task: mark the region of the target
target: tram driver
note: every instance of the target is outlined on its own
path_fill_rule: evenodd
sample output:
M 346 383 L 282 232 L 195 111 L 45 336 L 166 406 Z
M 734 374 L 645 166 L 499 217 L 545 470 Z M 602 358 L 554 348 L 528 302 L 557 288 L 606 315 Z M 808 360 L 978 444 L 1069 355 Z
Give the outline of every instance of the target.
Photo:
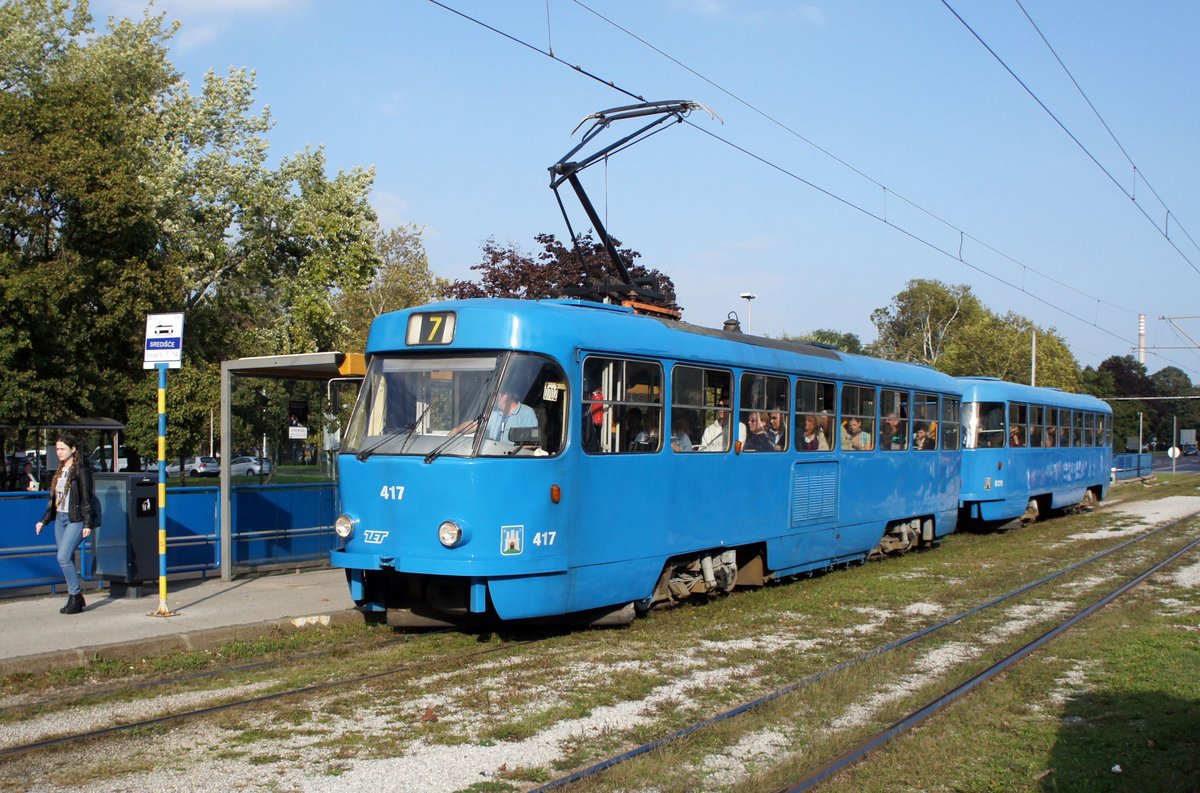
M 511 388 L 502 387 L 498 394 L 486 426 L 485 439 L 513 445 L 517 443 L 511 439 L 511 431 L 519 428 L 538 427 L 538 420 L 534 409 L 522 402 Z M 476 432 L 479 423 L 473 419 L 463 422 L 451 429 L 452 434 Z
M 511 389 L 501 388 L 497 396 L 485 433 L 486 439 L 512 444 L 511 433 L 513 429 L 535 427 L 539 426 L 534 409 L 523 403 Z

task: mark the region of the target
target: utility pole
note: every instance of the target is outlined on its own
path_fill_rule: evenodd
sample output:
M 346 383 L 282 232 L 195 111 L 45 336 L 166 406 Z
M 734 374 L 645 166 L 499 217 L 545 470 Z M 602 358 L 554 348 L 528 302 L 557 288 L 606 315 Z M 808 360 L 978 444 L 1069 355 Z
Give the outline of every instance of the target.
M 1037 354 L 1037 342 L 1036 329 L 1032 333 L 1031 364 L 1030 386 L 1036 386 Z

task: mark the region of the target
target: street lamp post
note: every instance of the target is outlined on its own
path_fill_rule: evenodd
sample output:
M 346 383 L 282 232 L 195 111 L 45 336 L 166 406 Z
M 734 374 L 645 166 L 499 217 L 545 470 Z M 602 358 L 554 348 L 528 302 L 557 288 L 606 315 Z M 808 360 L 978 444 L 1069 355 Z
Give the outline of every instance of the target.
M 747 302 L 746 323 L 745 332 L 750 334 L 751 326 L 751 301 L 758 296 L 749 292 L 743 292 L 739 296 Z

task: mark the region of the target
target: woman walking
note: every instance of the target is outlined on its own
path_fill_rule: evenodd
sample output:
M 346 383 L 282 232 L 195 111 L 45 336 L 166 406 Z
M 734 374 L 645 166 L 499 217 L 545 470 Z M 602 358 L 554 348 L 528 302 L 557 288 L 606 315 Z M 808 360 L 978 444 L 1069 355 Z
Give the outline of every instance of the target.
M 38 534 L 50 521 L 54 521 L 57 557 L 67 583 L 68 601 L 59 613 L 74 614 L 83 611 L 85 606 L 78 573 L 74 561 L 74 554 L 84 539 L 90 535 L 94 518 L 92 509 L 93 479 L 90 467 L 81 461 L 76 438 L 68 433 L 56 438 L 55 450 L 59 465 L 53 481 L 49 503 L 42 520 L 36 523 L 35 530 Z

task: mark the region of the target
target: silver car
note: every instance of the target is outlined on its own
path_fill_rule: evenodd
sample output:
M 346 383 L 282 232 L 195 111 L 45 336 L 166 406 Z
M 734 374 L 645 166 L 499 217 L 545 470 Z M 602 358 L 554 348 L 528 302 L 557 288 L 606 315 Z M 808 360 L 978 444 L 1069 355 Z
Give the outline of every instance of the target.
M 230 465 L 230 476 L 241 476 L 245 475 L 256 476 L 262 474 L 270 473 L 271 469 L 271 464 L 269 459 L 258 457 L 243 456 L 233 459 Z

